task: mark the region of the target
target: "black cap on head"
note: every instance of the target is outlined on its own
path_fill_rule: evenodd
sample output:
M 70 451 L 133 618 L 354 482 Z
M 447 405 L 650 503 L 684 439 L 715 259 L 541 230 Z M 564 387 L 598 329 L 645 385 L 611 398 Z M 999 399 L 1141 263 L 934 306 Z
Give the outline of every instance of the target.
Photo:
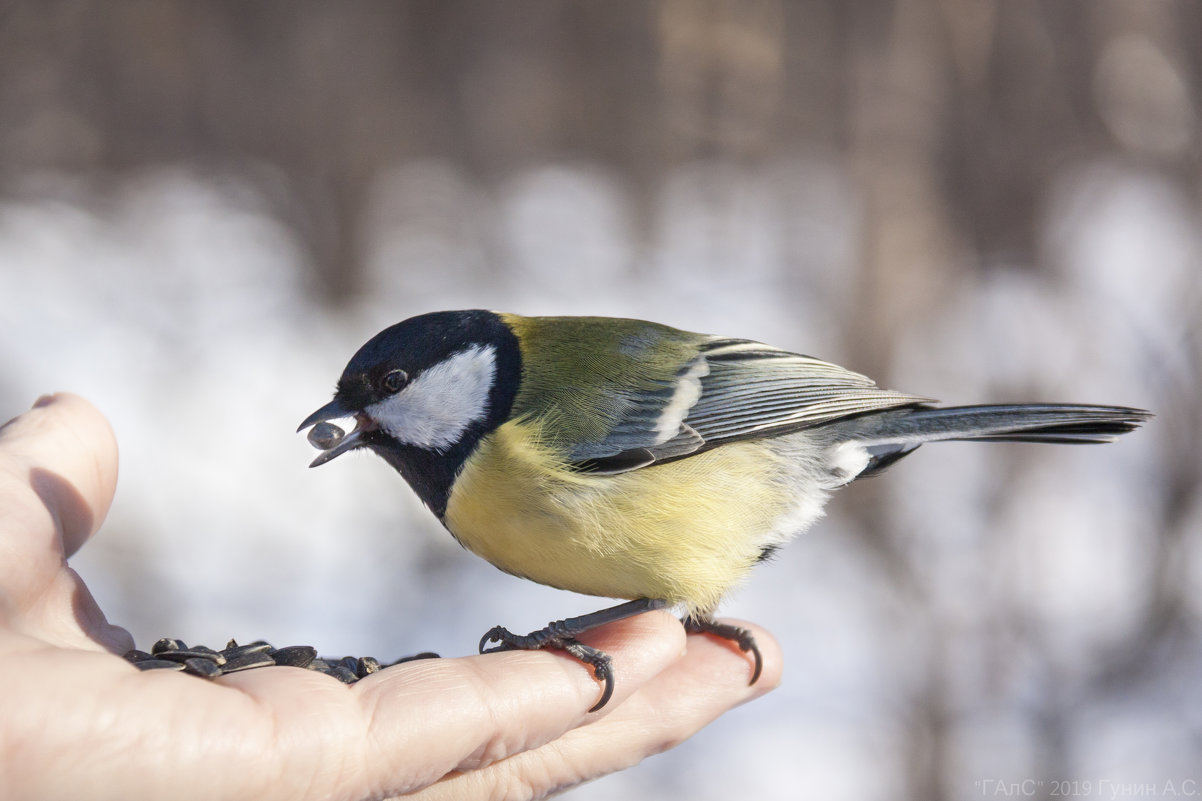
M 426 369 L 443 361 L 449 356 L 474 344 L 493 344 L 497 349 L 499 362 L 520 358 L 513 333 L 494 312 L 482 310 L 433 312 L 413 317 L 384 329 L 363 345 L 348 362 L 339 380 L 335 397 L 344 408 L 358 411 L 390 394 L 391 390 L 383 384 L 385 377 L 394 370 L 403 370 L 411 382 Z M 499 363 L 498 368 L 503 371 L 507 365 Z

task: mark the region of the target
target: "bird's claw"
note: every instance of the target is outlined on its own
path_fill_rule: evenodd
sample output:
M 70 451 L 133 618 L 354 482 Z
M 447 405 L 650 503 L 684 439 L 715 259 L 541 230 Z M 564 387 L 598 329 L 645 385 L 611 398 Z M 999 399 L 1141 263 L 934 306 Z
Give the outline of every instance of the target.
M 556 633 L 554 624 L 546 628 L 526 635 L 518 635 L 501 626 L 496 626 L 484 634 L 479 643 L 478 651 L 482 654 L 513 650 L 540 650 L 546 648 L 553 648 L 564 651 L 591 668 L 596 679 L 604 683 L 602 694 L 597 703 L 587 711 L 594 712 L 604 707 L 613 695 L 615 684 L 611 657 L 603 651 L 587 645 L 572 637 Z M 487 647 L 492 642 L 498 643 L 495 647 Z
M 694 633 L 707 633 L 735 643 L 744 654 L 750 652 L 754 659 L 754 669 L 748 685 L 755 684 L 762 672 L 763 664 L 763 659 L 753 634 L 747 629 L 729 624 L 716 621 L 711 618 L 705 618 L 687 617 L 682 622 L 687 632 Z

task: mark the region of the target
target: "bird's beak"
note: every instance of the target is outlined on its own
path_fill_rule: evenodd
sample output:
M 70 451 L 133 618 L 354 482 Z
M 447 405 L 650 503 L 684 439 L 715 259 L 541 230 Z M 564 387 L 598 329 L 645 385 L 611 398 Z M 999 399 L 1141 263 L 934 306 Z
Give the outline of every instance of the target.
M 364 435 L 375 428 L 375 424 L 368 418 L 345 408 L 335 399 L 308 416 L 298 427 L 298 432 L 318 423 L 341 418 L 355 417 L 356 427 L 330 447 L 324 450 L 310 463 L 310 467 L 320 466 L 346 452 L 365 445 Z

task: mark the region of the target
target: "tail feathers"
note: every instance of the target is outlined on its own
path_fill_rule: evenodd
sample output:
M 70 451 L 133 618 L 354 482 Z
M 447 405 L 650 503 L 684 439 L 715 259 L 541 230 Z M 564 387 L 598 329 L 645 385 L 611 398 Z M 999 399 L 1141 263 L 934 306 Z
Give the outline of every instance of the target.
M 1149 412 L 1133 408 L 1104 406 L 1060 404 L 1019 404 L 1015 405 L 992 405 L 939 408 L 916 408 L 896 418 L 884 420 L 875 432 L 866 432 L 868 438 L 882 437 L 889 440 L 921 443 L 942 440 L 972 440 L 1069 443 L 1105 443 L 1114 441 L 1119 435 L 1130 432 L 1152 416 Z
M 1148 411 L 1123 407 L 1066 404 L 1017 404 L 933 408 L 920 406 L 852 419 L 842 422 L 848 428 L 843 438 L 857 442 L 868 450 L 871 459 L 860 477 L 879 472 L 926 442 L 964 440 L 1074 444 L 1107 443 L 1137 428 L 1152 416 Z

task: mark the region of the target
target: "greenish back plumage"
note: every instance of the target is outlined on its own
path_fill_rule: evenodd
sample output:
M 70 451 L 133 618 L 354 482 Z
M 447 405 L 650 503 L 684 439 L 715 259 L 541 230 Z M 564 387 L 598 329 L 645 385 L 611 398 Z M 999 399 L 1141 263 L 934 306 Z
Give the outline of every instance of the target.
M 512 417 L 536 418 L 548 445 L 566 448 L 565 457 L 572 462 L 611 456 L 629 447 L 646 446 L 647 442 L 623 442 L 621 431 L 640 429 L 639 422 L 654 421 L 673 396 L 681 369 L 697 358 L 699 345 L 707 338 L 651 322 L 593 317 L 524 317 L 503 314 L 504 321 L 516 332 L 522 352 L 522 383 L 514 403 Z
M 516 333 L 522 355 L 522 382 L 513 407 L 513 417 L 537 421 L 544 444 L 562 455 L 563 460 L 593 471 L 622 472 L 694 453 L 729 441 L 778 435 L 866 412 L 926 402 L 924 398 L 879 388 L 870 379 L 830 363 L 755 342 L 690 333 L 659 324 L 636 320 L 589 317 L 523 317 L 503 314 L 502 319 Z

